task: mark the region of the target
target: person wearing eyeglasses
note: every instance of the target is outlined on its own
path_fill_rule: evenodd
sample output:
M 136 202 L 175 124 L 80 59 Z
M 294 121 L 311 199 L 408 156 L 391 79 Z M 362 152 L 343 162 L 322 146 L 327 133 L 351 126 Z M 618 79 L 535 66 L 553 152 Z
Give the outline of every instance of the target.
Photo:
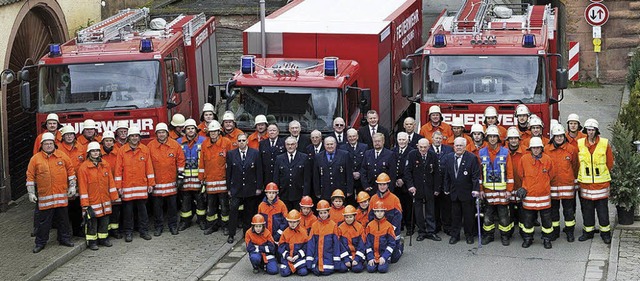
M 339 117 L 338 117 L 334 119 L 333 124 L 333 135 L 336 139 L 336 142 L 338 146 L 339 146 L 347 141 L 345 130 L 345 122 L 343 118 Z

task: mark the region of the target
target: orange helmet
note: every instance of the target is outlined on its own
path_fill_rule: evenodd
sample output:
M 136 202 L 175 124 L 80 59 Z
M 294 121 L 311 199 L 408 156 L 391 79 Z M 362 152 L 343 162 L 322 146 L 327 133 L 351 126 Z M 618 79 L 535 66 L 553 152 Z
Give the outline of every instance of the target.
M 377 201 L 373 207 L 373 210 L 385 210 L 385 211 L 387 210 L 386 206 L 385 206 L 383 201 Z
M 355 215 L 356 213 L 356 208 L 351 205 L 349 205 L 345 207 L 343 211 L 343 215 Z
M 276 183 L 272 182 L 271 182 L 267 184 L 265 188 L 265 192 L 274 191 L 278 192 L 278 187 Z
M 286 218 L 287 221 L 299 221 L 301 219 L 301 215 L 297 210 L 293 209 L 288 214 Z
M 342 190 L 338 189 L 334 190 L 331 196 L 331 198 L 337 197 L 341 197 L 344 198 L 345 196 Z
M 330 209 L 330 205 L 328 201 L 324 200 L 320 200 L 317 204 L 317 211 L 323 210 L 327 210 Z
M 371 198 L 370 197 L 368 193 L 364 191 L 360 191 L 357 196 L 357 203 L 361 203 L 362 202 L 367 201 Z
M 382 173 L 377 176 L 376 183 L 389 183 L 391 180 L 389 176 L 385 173 Z
M 300 206 L 303 207 L 307 207 L 312 208 L 313 206 L 313 201 L 311 197 L 309 196 L 303 196 L 300 202 Z
M 266 222 L 264 216 L 260 214 L 257 214 L 253 216 L 251 222 L 252 225 L 263 224 L 267 223 Z

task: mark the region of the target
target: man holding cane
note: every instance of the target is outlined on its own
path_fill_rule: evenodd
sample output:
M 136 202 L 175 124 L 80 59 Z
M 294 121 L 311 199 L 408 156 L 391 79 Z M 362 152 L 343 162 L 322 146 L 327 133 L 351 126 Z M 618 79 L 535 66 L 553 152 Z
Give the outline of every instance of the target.
M 436 233 L 434 210 L 435 203 L 433 198 L 441 192 L 440 187 L 440 179 L 438 162 L 438 158 L 434 151 L 429 151 L 429 141 L 425 138 L 419 140 L 417 144 L 418 150 L 411 151 L 407 157 L 404 173 L 406 182 L 407 190 L 413 197 L 413 206 L 415 214 L 415 222 L 418 227 L 418 234 L 417 241 L 422 241 L 426 239 L 437 241 L 441 241 L 441 239 Z

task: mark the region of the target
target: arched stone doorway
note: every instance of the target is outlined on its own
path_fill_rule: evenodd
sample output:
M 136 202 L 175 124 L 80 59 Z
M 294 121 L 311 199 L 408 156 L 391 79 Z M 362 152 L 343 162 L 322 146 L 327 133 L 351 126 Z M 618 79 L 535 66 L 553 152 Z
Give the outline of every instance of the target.
M 44 0 L 42 1 L 26 1 L 15 19 L 5 60 L 8 64 L 3 67 L 17 72 L 26 64 L 35 64 L 47 52 L 49 43 L 61 43 L 67 40 L 67 28 L 62 10 L 57 2 L 53 0 Z M 35 114 L 24 112 L 20 104 L 19 82 L 15 81 L 6 86 L 4 101 L 7 125 L 3 132 L 8 134 L 4 141 L 7 145 L 9 164 L 9 177 L 11 189 L 11 199 L 15 200 L 26 193 L 24 186 L 27 166 L 32 154 L 33 143 L 36 133 Z M 33 95 L 31 100 L 35 102 L 35 95 L 37 84 L 37 71 L 33 68 L 30 75 Z

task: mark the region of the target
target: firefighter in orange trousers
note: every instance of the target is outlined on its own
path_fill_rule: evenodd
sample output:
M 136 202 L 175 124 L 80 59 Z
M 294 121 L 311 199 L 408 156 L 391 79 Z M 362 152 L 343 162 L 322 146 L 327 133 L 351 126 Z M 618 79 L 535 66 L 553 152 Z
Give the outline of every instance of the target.
M 76 180 L 75 171 L 69 157 L 65 154 L 56 150 L 55 141 L 55 136 L 50 133 L 44 133 L 41 139 L 41 151 L 39 152 L 30 159 L 26 175 L 26 185 L 28 192 L 29 201 L 33 203 L 37 202 L 39 211 L 37 216 L 34 219 L 38 220 L 35 236 L 35 246 L 32 253 L 37 253 L 44 249 L 49 239 L 49 232 L 54 221 L 57 227 L 57 237 L 60 244 L 64 246 L 73 247 L 71 240 L 71 228 L 67 209 L 68 201 L 68 197 L 73 196 L 76 192 Z
M 177 140 L 182 147 L 185 157 L 184 185 L 179 190 L 181 198 L 181 209 L 180 216 L 179 231 L 183 231 L 192 225 L 193 211 L 192 205 L 195 201 L 196 208 L 197 222 L 202 230 L 206 229 L 205 217 L 206 213 L 206 205 L 205 198 L 202 194 L 201 182 L 198 178 L 199 172 L 198 168 L 201 154 L 202 145 L 206 139 L 205 137 L 198 135 L 198 128 L 195 120 L 191 119 L 187 119 L 184 124 L 184 128 L 185 136 Z
M 313 201 L 311 197 L 309 196 L 303 196 L 300 202 L 301 218 L 300 223 L 301 227 L 305 229 L 307 233 L 309 233 L 312 226 L 317 220 L 317 218 L 313 212 L 312 209 L 314 205 L 313 206 Z
M 367 226 L 365 230 L 366 236 L 366 243 L 367 271 L 371 273 L 377 272 L 384 273 L 388 272 L 390 260 L 396 247 L 396 238 L 393 225 L 387 221 L 385 214 L 387 209 L 384 203 L 378 200 L 372 208 L 374 214 L 374 218 Z
M 344 223 L 338 226 L 340 240 L 342 249 L 341 258 L 344 265 L 344 269 L 350 269 L 352 272 L 359 273 L 363 271 L 366 265 L 366 257 L 365 255 L 366 249 L 364 241 L 365 234 L 364 233 L 364 226 L 357 221 L 356 220 L 356 208 L 350 205 L 344 208 Z
M 576 222 L 575 217 L 576 204 L 575 193 L 575 186 L 577 182 L 577 176 L 579 167 L 578 150 L 573 146 L 567 142 L 565 130 L 562 125 L 556 125 L 551 128 L 551 134 L 552 138 L 550 142 L 545 148 L 545 153 L 551 157 L 556 172 L 556 176 L 551 182 L 551 216 L 553 228 L 554 228 L 551 239 L 553 241 L 560 236 L 560 216 L 559 209 L 562 204 L 565 227 L 563 231 L 566 233 L 568 243 L 575 241 L 574 234 L 574 230 Z
M 148 143 L 148 147 L 151 155 L 151 159 L 154 170 L 156 184 L 152 194 L 152 198 L 154 217 L 154 236 L 159 236 L 163 233 L 164 217 L 164 206 L 166 203 L 167 215 L 167 222 L 169 230 L 172 235 L 178 235 L 178 229 L 177 198 L 178 182 L 184 179 L 184 175 L 185 157 L 181 146 L 174 139 L 170 138 L 168 125 L 164 123 L 158 123 L 155 128 L 156 138 Z
M 221 127 L 218 121 L 214 120 L 210 123 L 208 130 L 209 137 L 202 144 L 202 149 L 199 164 L 199 172 L 198 177 L 205 187 L 207 195 L 207 205 L 206 221 L 207 227 L 204 231 L 205 236 L 217 231 L 221 226 L 226 227 L 229 220 L 229 198 L 227 193 L 226 178 L 226 163 L 227 153 L 233 148 L 230 140 L 221 136 Z
M 246 249 L 253 269 L 253 273 L 256 274 L 265 269 L 268 274 L 273 275 L 278 274 L 278 264 L 275 256 L 277 249 L 275 243 L 270 231 L 265 226 L 266 222 L 263 216 L 259 214 L 253 216 L 251 221 L 252 227 L 247 230 L 245 234 L 245 239 Z
M 520 144 L 520 133 L 517 127 L 513 126 L 507 129 L 507 143 L 505 146 L 509 151 L 509 157 L 511 158 L 514 183 L 512 191 L 515 191 L 522 187 L 522 180 L 519 176 L 517 165 L 520 161 L 521 157 L 527 153 L 526 148 Z M 522 218 L 522 204 L 520 199 L 512 192 L 509 199 L 510 203 L 509 207 L 511 220 L 518 229 L 522 237 L 524 235 L 523 230 L 524 226 Z M 509 236 L 512 236 L 515 229 L 515 227 L 510 230 Z
M 369 216 L 370 218 L 369 211 L 369 203 L 370 197 L 368 193 L 363 191 L 362 191 L 358 193 L 356 200 L 358 204 L 358 206 L 356 212 L 356 220 L 361 223 L 363 227 L 367 225 L 369 222 Z
M 115 136 L 114 132 L 110 131 L 104 131 L 102 141 L 102 152 L 101 159 L 107 163 L 108 163 L 111 169 L 112 177 L 115 173 L 115 170 L 118 150 L 115 146 Z M 109 235 L 116 239 L 122 239 L 122 234 L 120 231 L 121 212 L 122 202 L 121 198 L 118 197 L 116 200 L 112 201 L 112 212 L 109 218 Z
M 614 158 L 609 140 L 605 138 L 600 137 L 599 124 L 597 120 L 593 119 L 586 119 L 583 131 L 588 137 L 578 140 L 579 158 L 580 164 L 578 176 L 577 178 L 580 186 L 580 194 L 584 228 L 583 229 L 583 234 L 579 237 L 579 241 L 585 241 L 593 238 L 595 229 L 595 216 L 597 211 L 598 220 L 600 227 L 600 234 L 605 244 L 611 244 L 611 228 L 609 220 L 608 200 L 610 192 L 610 188 L 611 176 L 610 172 L 614 164 Z
M 295 273 L 300 276 L 304 276 L 308 274 L 308 271 L 306 265 L 306 249 L 309 238 L 307 230 L 300 226 L 301 214 L 295 209 L 289 212 L 286 218 L 289 226 L 283 233 L 280 238 L 278 245 L 278 252 L 281 258 L 280 271 L 281 276 L 285 277 Z
M 325 200 L 320 200 L 317 204 L 316 210 L 318 211 L 319 217 L 312 227 L 309 235 L 310 239 L 307 245 L 306 257 L 307 267 L 310 270 L 316 275 L 331 275 L 335 270 L 335 264 L 340 262 L 340 244 L 338 234 L 339 234 L 337 226 L 329 217 L 330 204 Z
M 169 124 L 169 137 L 175 140 L 180 139 L 178 138 L 184 137 L 184 124 L 186 120 L 184 116 L 185 115 L 179 114 L 181 113 L 177 113 L 175 114 L 174 114 L 170 123 Z
M 404 242 L 401 236 L 402 208 L 398 197 L 389 191 L 389 185 L 390 179 L 388 175 L 384 173 L 381 173 L 376 180 L 378 187 L 377 193 L 372 196 L 370 200 L 370 206 L 376 207 L 377 202 L 383 202 L 386 211 L 385 214 L 387 221 L 393 225 L 395 237 L 396 240 L 394 244 L 396 248 L 393 249 L 393 253 L 390 262 L 393 263 L 397 262 L 401 257 L 404 250 Z M 375 214 L 371 211 L 368 219 L 372 222 L 375 218 Z
M 148 232 L 148 217 L 146 205 L 146 201 L 149 193 L 153 192 L 155 184 L 155 177 L 149 148 L 140 142 L 140 129 L 137 127 L 131 127 L 128 131 L 128 144 L 121 148 L 117 156 L 115 173 L 114 177 L 118 191 L 122 200 L 123 226 L 125 234 L 125 242 L 131 242 L 133 238 L 134 217 L 133 219 L 134 206 L 137 209 L 140 237 L 146 240 L 152 239 Z
M 63 126 L 60 124 L 58 115 L 54 113 L 50 113 L 42 126 L 46 131 L 52 133 L 54 136 L 56 145 L 62 141 L 62 136 L 59 130 Z M 34 143 L 33 152 L 33 156 L 40 151 L 42 137 L 44 133 L 37 135 Z
M 285 221 L 288 211 L 285 205 L 278 197 L 278 187 L 275 183 L 271 182 L 266 185 L 264 192 L 265 192 L 265 197 L 258 207 L 258 213 L 264 216 L 267 222 L 267 229 L 271 231 L 275 241 L 279 241 L 281 235 L 288 225 Z
M 528 248 L 533 243 L 534 223 L 537 213 L 540 213 L 543 244 L 545 249 L 552 249 L 551 236 L 553 229 L 551 215 L 551 183 L 555 176 L 555 172 L 552 160 L 547 154 L 543 154 L 543 141 L 538 137 L 532 137 L 529 146 L 531 153 L 523 155 L 518 165 L 517 171 L 522 180 L 522 187 L 516 191 L 516 195 L 522 200 L 523 211 L 523 223 L 524 241 L 521 247 Z
M 119 198 L 115 184 L 111 168 L 109 163 L 101 159 L 101 151 L 99 142 L 90 142 L 87 147 L 87 160 L 80 165 L 77 175 L 78 181 L 78 187 L 83 214 L 85 218 L 85 229 L 88 248 L 92 250 L 98 250 L 98 245 L 107 247 L 111 247 L 112 245 L 108 238 L 109 215 L 112 213 L 112 202 Z
M 482 228 L 484 232 L 481 243 L 486 245 L 493 241 L 496 225 L 495 219 L 497 214 L 498 221 L 497 223 L 500 232 L 501 242 L 504 247 L 510 245 L 510 234 L 513 227 L 508 207 L 514 181 L 512 162 L 509 156 L 509 150 L 501 145 L 500 133 L 498 127 L 494 125 L 489 125 L 486 131 L 488 145 L 479 151 L 482 170 L 481 186 L 482 184 L 481 198 L 485 199 L 487 204 Z
M 99 135 L 97 130 L 99 126 L 94 120 L 90 119 L 86 119 L 83 123 L 82 127 L 81 132 L 77 137 L 78 142 L 84 146 L 86 147 L 89 143 L 93 141 L 100 142 L 102 138 Z
M 67 125 L 60 130 L 62 135 L 62 141 L 57 149 L 65 154 L 70 158 L 74 171 L 77 172 L 78 168 L 82 162 L 84 162 L 86 154 L 86 146 L 81 144 L 76 137 L 74 129 L 72 126 Z M 82 211 L 80 206 L 80 202 L 78 199 L 77 194 L 74 194 L 69 197 L 68 206 L 69 219 L 71 223 L 72 231 L 74 236 L 84 237 L 84 232 L 81 226 L 82 220 Z
M 339 189 L 335 189 L 337 190 L 334 190 L 331 196 L 331 208 L 329 213 L 330 215 L 330 219 L 332 220 L 338 225 L 344 221 L 344 217 L 343 215 L 345 199 L 344 193 Z

